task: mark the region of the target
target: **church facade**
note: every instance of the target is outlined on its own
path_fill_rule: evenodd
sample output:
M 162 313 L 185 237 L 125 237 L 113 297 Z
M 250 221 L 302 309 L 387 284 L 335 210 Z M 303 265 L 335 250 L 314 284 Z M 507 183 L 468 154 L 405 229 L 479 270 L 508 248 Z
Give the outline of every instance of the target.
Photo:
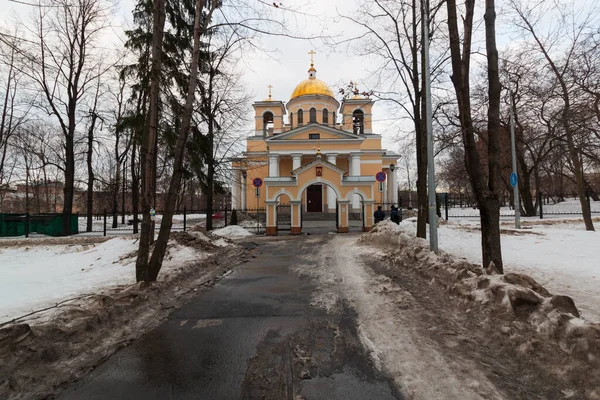
M 356 94 L 339 102 L 328 85 L 316 77 L 316 70 L 312 61 L 307 78 L 297 85 L 287 103 L 269 98 L 252 104 L 255 111 L 255 133 L 247 138 L 247 147 L 242 157 L 233 160 L 232 207 L 239 210 L 259 208 L 266 210 L 266 235 L 277 235 L 278 207 L 284 204 L 290 206 L 291 234 L 299 234 L 302 230 L 302 215 L 313 212 L 337 213 L 338 232 L 349 232 L 349 213 L 362 213 L 363 230 L 369 230 L 373 224 L 373 214 L 377 203 L 397 204 L 398 198 L 397 182 L 393 169 L 400 155 L 382 148 L 381 136 L 373 132 L 372 125 L 373 99 Z M 379 178 L 386 177 L 385 182 L 379 183 L 376 178 L 378 172 Z

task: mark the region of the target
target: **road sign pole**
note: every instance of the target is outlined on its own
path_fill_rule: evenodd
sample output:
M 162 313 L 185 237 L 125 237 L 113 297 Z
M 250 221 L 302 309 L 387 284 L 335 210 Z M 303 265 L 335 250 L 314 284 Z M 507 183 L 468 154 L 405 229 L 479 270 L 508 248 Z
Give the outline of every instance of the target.
M 512 166 L 513 172 L 517 178 L 515 183 L 513 186 L 514 207 L 515 223 L 515 229 L 520 229 L 520 211 L 519 200 L 518 177 L 517 168 L 516 153 L 516 149 L 514 127 L 514 123 L 513 96 L 512 89 L 509 90 L 510 104 L 510 128 L 511 140 L 512 162 Z

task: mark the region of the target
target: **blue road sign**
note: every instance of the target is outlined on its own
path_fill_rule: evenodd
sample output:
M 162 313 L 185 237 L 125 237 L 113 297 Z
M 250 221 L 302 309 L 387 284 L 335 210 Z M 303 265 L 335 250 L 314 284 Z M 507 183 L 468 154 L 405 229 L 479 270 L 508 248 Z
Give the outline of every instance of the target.
M 263 183 L 262 179 L 260 178 L 254 178 L 253 183 L 253 185 L 257 188 L 261 187 Z
M 386 174 L 383 172 L 378 172 L 376 175 L 376 180 L 379 182 L 384 182 L 386 179 Z
M 517 174 L 513 172 L 510 176 L 510 183 L 512 187 L 515 187 L 517 185 L 518 181 Z

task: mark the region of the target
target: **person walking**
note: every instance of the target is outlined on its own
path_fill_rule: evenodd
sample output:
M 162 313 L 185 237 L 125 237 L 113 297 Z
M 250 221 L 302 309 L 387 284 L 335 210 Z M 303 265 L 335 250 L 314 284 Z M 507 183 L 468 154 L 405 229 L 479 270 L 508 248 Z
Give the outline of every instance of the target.
M 374 213 L 374 222 L 375 224 L 384 220 L 385 218 L 385 212 L 383 211 L 381 206 L 378 206 L 378 208 Z
M 398 224 L 399 224 L 400 220 L 400 216 L 398 208 L 392 205 L 392 207 L 390 215 L 390 220 L 395 223 Z

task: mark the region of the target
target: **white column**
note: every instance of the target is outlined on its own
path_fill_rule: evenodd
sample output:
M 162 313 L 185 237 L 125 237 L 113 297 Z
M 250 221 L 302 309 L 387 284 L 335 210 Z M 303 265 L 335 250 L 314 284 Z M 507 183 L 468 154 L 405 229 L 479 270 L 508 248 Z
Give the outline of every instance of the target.
M 350 154 L 351 158 L 351 168 L 350 166 L 352 176 L 360 176 L 361 174 L 360 159 L 360 153 L 352 153 Z
M 294 153 L 292 154 L 291 154 L 293 162 L 292 170 L 294 170 L 300 167 L 301 165 L 302 154 L 300 153 Z
M 398 201 L 398 187 L 397 183 L 396 172 L 394 171 L 395 172 L 391 172 L 392 190 L 392 201 L 397 208 L 399 206 Z
M 279 175 L 279 157 L 276 153 L 275 155 L 269 155 L 269 177 L 278 177 Z
M 360 153 L 351 153 L 351 176 L 361 176 L 360 157 Z M 351 204 L 352 210 L 356 211 L 360 209 L 360 196 L 357 194 L 351 194 Z
M 243 175 L 243 174 L 244 173 L 240 174 L 240 182 L 242 191 L 241 200 L 241 206 L 245 211 L 247 208 L 247 203 L 246 198 L 247 194 L 246 189 L 247 191 L 246 184 L 246 180 Z
M 387 193 L 386 198 L 386 202 L 391 203 L 393 203 L 393 195 L 392 184 L 393 186 L 392 178 L 392 174 L 390 170 L 386 170 L 386 191 Z
M 328 185 L 326 185 L 327 189 L 327 211 L 330 212 L 335 212 L 336 204 L 336 195 L 334 190 Z M 331 154 L 327 154 L 327 161 L 332 164 L 336 165 L 336 160 L 337 154 L 335 153 L 329 153 Z
M 233 170 L 233 179 L 230 181 L 232 182 L 231 189 L 231 201 L 232 209 L 239 209 L 240 207 L 240 186 L 239 174 L 240 176 L 239 170 Z
M 388 183 L 389 177 L 386 173 L 386 182 L 384 182 L 383 187 L 382 199 L 386 204 L 388 201 L 388 193 L 389 193 L 388 189 L 389 181 Z M 386 209 L 386 207 L 382 205 L 382 207 L 385 211 Z M 375 201 L 378 201 L 376 198 Z

